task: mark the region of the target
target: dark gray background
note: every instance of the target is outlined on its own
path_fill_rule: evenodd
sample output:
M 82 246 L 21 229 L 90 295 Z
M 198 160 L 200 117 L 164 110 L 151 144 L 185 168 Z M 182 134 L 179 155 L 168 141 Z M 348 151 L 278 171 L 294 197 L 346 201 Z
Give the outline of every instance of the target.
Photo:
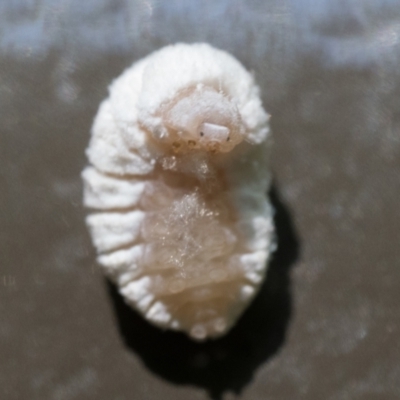
M 400 398 L 400 248 L 399 244 L 400 154 L 400 0 L 223 0 L 219 1 L 193 0 L 2 0 L 0 10 L 0 398 L 8 400 L 135 399 L 237 399 L 387 400 Z M 235 329 L 224 339 L 203 345 L 194 344 L 180 334 L 159 332 L 128 309 L 97 269 L 84 220 L 80 173 L 86 162 L 84 154 L 93 117 L 100 101 L 107 95 L 107 84 L 132 62 L 162 46 L 178 41 L 207 41 L 234 54 L 254 73 L 261 87 L 265 107 L 270 114 L 275 143 L 272 160 L 274 182 L 273 193 L 280 244 L 261 293 Z

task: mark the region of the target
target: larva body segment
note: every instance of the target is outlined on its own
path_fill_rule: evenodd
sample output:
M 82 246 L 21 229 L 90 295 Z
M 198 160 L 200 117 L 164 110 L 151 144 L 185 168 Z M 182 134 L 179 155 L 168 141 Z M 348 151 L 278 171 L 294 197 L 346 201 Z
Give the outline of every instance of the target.
M 206 44 L 176 44 L 162 49 L 137 62 L 111 84 L 109 97 L 101 104 L 92 129 L 92 135 L 87 154 L 90 164 L 82 173 L 84 184 L 84 205 L 94 210 L 86 219 L 94 244 L 99 254 L 98 261 L 106 273 L 116 284 L 127 302 L 156 326 L 184 331 L 197 341 L 221 336 L 229 330 L 252 299 L 265 276 L 267 262 L 274 245 L 274 231 L 271 207 L 265 195 L 269 185 L 268 162 L 268 116 L 262 108 L 259 91 L 252 76 L 231 56 Z

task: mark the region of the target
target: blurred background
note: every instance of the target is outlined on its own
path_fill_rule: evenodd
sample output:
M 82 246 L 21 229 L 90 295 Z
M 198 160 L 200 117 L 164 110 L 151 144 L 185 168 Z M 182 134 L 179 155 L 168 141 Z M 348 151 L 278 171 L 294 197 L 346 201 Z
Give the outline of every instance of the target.
M 2 0 L 0 4 L 0 399 L 81 400 L 234 399 L 388 400 L 400 398 L 400 211 L 400 0 L 84 0 Z M 86 164 L 84 152 L 88 142 L 90 127 L 100 101 L 106 96 L 109 83 L 134 61 L 163 46 L 178 41 L 189 42 L 206 41 L 235 55 L 255 76 L 262 90 L 264 107 L 271 115 L 274 147 L 271 165 L 275 182 L 270 194 L 275 205 L 279 245 L 260 295 L 227 337 L 207 344 L 195 344 L 181 334 L 158 331 L 125 306 L 114 287 L 107 283 L 98 269 L 84 221 L 80 172 Z

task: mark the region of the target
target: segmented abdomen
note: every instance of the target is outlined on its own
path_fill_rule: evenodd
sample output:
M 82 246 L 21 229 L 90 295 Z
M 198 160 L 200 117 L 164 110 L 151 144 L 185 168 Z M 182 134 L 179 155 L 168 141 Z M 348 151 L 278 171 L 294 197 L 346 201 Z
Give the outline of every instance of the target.
M 274 246 L 272 212 L 266 196 L 269 180 L 266 168 L 266 144 L 262 143 L 255 146 L 244 144 L 241 151 L 233 151 L 220 159 L 212 154 L 197 157 L 191 153 L 187 156 L 156 142 L 137 122 L 135 106 L 141 87 L 142 61 L 116 81 L 111 88 L 111 97 L 102 103 L 95 121 L 87 154 L 91 164 L 82 173 L 84 184 L 84 204 L 94 211 L 86 218 L 98 255 L 98 261 L 108 276 L 115 282 L 126 301 L 154 324 L 161 327 L 185 331 L 198 340 L 222 335 L 231 327 L 258 289 L 265 275 L 267 259 Z M 122 98 L 132 107 L 128 112 Z

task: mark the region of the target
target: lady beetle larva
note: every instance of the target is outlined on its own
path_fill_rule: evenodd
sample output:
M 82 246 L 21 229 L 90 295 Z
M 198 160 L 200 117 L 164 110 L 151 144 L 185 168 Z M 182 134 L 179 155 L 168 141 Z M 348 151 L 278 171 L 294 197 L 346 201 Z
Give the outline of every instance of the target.
M 184 331 L 197 341 L 221 336 L 229 330 L 252 299 L 264 278 L 268 259 L 274 247 L 274 231 L 271 207 L 265 195 L 269 185 L 268 160 L 268 116 L 262 107 L 259 92 L 252 75 L 233 57 L 206 44 L 176 44 L 157 51 L 134 64 L 111 84 L 108 98 L 103 101 L 96 116 L 87 153 L 90 164 L 82 173 L 84 184 L 84 205 L 94 210 L 86 220 L 104 272 L 115 282 L 127 303 L 144 315 L 147 320 L 160 327 Z

